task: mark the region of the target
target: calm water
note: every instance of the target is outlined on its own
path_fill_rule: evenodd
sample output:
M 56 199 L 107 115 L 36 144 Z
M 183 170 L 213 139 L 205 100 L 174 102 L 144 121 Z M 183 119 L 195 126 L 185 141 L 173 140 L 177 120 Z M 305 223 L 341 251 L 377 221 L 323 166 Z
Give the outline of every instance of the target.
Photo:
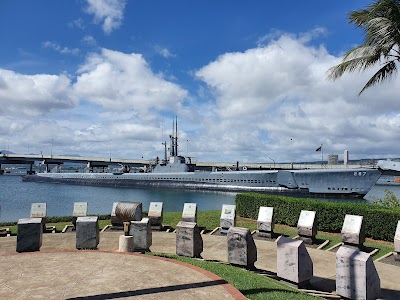
M 72 215 L 73 202 L 88 202 L 88 214 L 110 214 L 113 202 L 120 201 L 128 201 L 143 202 L 143 210 L 147 211 L 150 202 L 164 202 L 164 211 L 182 211 L 185 202 L 197 203 L 199 210 L 220 210 L 223 204 L 234 204 L 235 200 L 235 193 L 218 192 L 151 189 L 138 189 L 84 186 L 79 186 L 60 184 L 52 184 L 29 182 L 22 182 L 20 176 L 1 175 L 0 178 L 0 222 L 16 221 L 20 218 L 29 218 L 31 203 L 36 202 L 47 202 L 48 216 L 59 216 Z M 400 186 L 379 186 L 373 188 L 366 197 L 368 199 L 383 198 L 385 189 L 391 189 L 400 199 Z M 333 201 L 355 201 L 350 199 L 330 200 Z M 365 200 L 356 200 L 356 202 L 365 202 Z

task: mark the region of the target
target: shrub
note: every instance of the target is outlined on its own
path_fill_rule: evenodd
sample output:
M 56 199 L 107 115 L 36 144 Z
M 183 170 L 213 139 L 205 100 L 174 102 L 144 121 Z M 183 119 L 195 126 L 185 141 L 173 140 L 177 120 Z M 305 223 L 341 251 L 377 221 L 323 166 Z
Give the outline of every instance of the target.
M 380 240 L 393 241 L 397 223 L 400 218 L 400 209 L 390 209 L 374 206 L 367 204 L 345 203 L 325 202 L 311 199 L 301 198 L 296 198 L 273 195 L 251 193 L 237 194 L 236 203 L 237 212 L 240 216 L 253 219 L 257 219 L 259 206 L 267 206 L 274 207 L 274 215 L 276 224 L 283 224 L 291 226 L 296 226 L 301 210 L 307 210 L 316 211 L 317 222 L 319 230 L 327 232 L 340 232 L 342 228 L 343 222 L 346 214 L 356 215 L 360 215 L 364 217 L 366 236 L 371 238 Z
M 393 208 L 400 208 L 400 199 L 396 197 L 394 193 L 391 191 L 387 189 L 385 191 L 385 195 L 383 199 L 378 199 L 372 202 L 373 205 L 378 207 Z

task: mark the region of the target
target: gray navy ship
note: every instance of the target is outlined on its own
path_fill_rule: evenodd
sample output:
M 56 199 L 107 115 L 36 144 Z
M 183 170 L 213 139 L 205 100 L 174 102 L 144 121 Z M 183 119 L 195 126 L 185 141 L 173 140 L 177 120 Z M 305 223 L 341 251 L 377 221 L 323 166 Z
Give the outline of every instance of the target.
M 104 173 L 41 173 L 23 176 L 24 181 L 44 182 L 99 186 L 157 188 L 166 188 L 200 190 L 225 191 L 236 192 L 241 191 L 271 193 L 281 193 L 336 196 L 347 196 L 364 197 L 378 180 L 383 172 L 379 169 L 361 168 L 351 169 L 285 170 L 237 170 L 215 171 L 201 171 L 195 170 L 195 164 L 192 163 L 191 158 L 178 155 L 177 127 L 176 133 L 170 135 L 170 153 L 167 157 L 167 143 L 165 143 L 165 158 L 161 160 L 157 159 L 154 165 L 150 166 L 143 172 L 130 172 L 126 166 L 122 172 Z

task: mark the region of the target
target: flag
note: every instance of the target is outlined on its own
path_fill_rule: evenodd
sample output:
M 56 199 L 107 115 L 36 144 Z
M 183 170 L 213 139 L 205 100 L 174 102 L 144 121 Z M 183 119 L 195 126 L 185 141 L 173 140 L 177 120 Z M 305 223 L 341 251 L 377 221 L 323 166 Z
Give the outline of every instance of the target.
M 317 151 L 322 151 L 322 146 L 320 146 L 320 147 L 315 150 Z

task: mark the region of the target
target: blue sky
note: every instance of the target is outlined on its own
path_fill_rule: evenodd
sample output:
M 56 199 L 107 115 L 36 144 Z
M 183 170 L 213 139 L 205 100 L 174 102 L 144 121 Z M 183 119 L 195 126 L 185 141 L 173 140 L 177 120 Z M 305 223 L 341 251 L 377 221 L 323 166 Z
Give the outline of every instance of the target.
M 173 117 L 178 115 L 180 127 L 180 143 L 182 152 L 203 161 L 247 161 L 251 162 L 286 161 L 321 160 L 315 149 L 322 144 L 326 154 L 338 154 L 341 159 L 344 149 L 350 150 L 350 158 L 399 157 L 397 149 L 400 132 L 398 91 L 400 86 L 398 78 L 368 91 L 358 98 L 357 94 L 372 73 L 347 75 L 335 82 L 326 81 L 326 71 L 341 60 L 342 54 L 363 41 L 362 31 L 347 23 L 347 12 L 365 7 L 369 1 L 165 1 L 64 0 L 54 1 L 0 1 L 0 148 L 19 153 L 49 153 L 52 144 L 54 154 L 74 154 L 107 157 L 111 145 L 113 156 L 123 158 L 152 158 L 163 155 L 162 142 L 170 131 Z

